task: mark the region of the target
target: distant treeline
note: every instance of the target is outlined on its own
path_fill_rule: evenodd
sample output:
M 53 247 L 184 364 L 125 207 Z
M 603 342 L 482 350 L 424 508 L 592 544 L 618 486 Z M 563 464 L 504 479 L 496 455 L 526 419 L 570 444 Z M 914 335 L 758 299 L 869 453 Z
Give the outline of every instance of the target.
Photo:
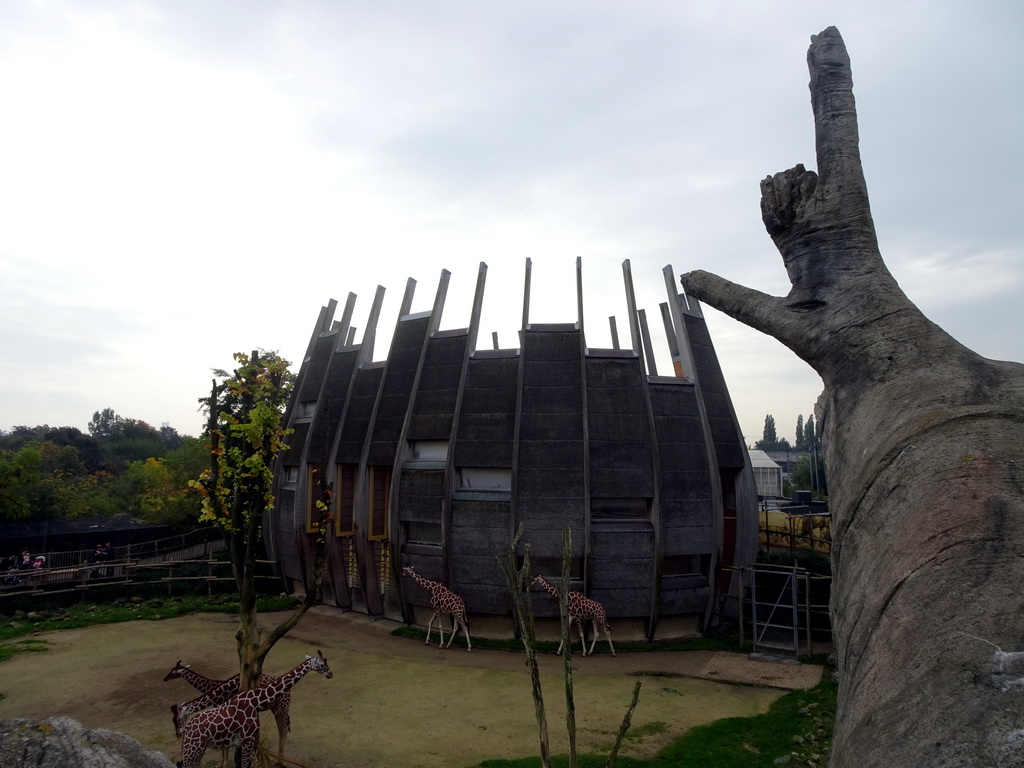
M 204 439 L 179 435 L 175 429 L 167 426 L 157 429 L 144 421 L 121 417 L 109 408 L 95 412 L 86 433 L 75 427 L 17 426 L 8 431 L 0 431 L 0 523 L 45 521 L 126 513 L 151 523 L 186 529 L 193 526 L 199 514 L 199 498 L 188 488 L 188 481 L 197 477 L 210 461 Z

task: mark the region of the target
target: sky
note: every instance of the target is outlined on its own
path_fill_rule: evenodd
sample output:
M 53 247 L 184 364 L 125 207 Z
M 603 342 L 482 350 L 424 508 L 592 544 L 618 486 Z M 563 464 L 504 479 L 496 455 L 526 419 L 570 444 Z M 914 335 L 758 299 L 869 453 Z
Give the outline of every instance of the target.
M 865 173 L 883 258 L 909 298 L 955 338 L 986 357 L 1024 362 L 1024 197 L 1020 192 L 1024 171 L 1024 5 L 1016 0 L 701 2 L 568 0 L 355 2 L 344 0 L 8 0 L 0 6 L 0 429 L 44 424 L 82 428 L 102 408 L 194 436 L 203 428 L 197 401 L 209 391 L 213 369 L 231 368 L 233 352 L 267 348 L 299 364 L 323 304 L 357 294 L 354 322 L 360 339 L 377 285 L 386 288 L 374 359 L 384 359 L 408 278 L 416 281 L 413 312 L 430 309 L 443 269 L 452 273 L 441 329 L 467 327 L 480 262 L 488 264 L 479 346 L 517 347 L 526 259 L 532 260 L 531 322 L 576 320 L 575 261 L 581 258 L 587 345 L 611 347 L 610 315 L 629 339 L 621 264 L 629 259 L 639 309 L 645 309 L 658 342 L 659 373 L 672 371 L 657 306 L 666 300 L 665 266 L 676 276 L 701 268 L 778 296 L 789 292 L 785 269 L 759 218 L 759 181 L 797 164 L 815 167 L 806 55 L 811 34 L 838 26 L 851 55 Z M 810 416 L 822 385 L 815 372 L 778 342 L 706 307 L 709 326 L 747 444 L 761 438 L 766 414 L 773 414 L 779 436 L 793 441 L 797 416 Z

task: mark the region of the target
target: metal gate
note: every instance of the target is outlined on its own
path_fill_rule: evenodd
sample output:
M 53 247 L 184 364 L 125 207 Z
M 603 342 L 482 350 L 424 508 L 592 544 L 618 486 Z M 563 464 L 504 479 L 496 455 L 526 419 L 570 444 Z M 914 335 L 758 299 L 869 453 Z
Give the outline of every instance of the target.
M 750 579 L 751 621 L 754 652 L 776 653 L 783 652 L 798 656 L 800 650 L 799 635 L 797 575 L 792 569 L 776 569 L 769 566 L 760 565 L 750 569 Z

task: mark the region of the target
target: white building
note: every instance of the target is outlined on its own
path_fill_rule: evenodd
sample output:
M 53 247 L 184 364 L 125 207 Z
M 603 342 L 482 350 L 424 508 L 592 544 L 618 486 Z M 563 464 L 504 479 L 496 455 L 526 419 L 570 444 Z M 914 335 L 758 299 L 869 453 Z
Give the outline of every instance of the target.
M 759 497 L 783 497 L 783 487 L 782 468 L 763 451 L 752 449 L 748 450 L 757 491 Z

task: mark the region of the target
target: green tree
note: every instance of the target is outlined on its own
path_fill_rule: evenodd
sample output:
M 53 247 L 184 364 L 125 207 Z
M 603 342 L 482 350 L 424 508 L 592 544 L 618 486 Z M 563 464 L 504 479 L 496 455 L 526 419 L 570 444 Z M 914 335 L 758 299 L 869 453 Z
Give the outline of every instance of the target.
M 166 451 L 166 445 L 159 431 L 144 421 L 128 418 L 121 420 L 116 430 L 102 443 L 106 454 L 113 468 L 120 470 L 132 462 L 154 457 L 162 457 Z
M 762 439 L 755 443 L 754 448 L 765 451 L 784 450 L 788 450 L 792 448 L 787 440 L 778 438 L 775 420 L 772 414 L 766 414 Z
M 42 452 L 31 445 L 26 445 L 15 451 L 10 451 L 0 454 L 0 520 L 7 522 L 33 519 L 38 511 L 38 502 L 42 487 Z
M 178 433 L 176 429 L 167 425 L 162 425 L 158 431 L 164 443 L 165 447 L 168 451 L 176 450 L 182 447 L 185 438 Z
M 222 383 L 215 378 L 205 406 L 208 416 L 209 466 L 192 485 L 202 495 L 202 519 L 217 524 L 225 535 L 239 598 L 239 624 L 236 637 L 240 668 L 240 688 L 252 688 L 259 679 L 266 656 L 276 643 L 296 625 L 317 599 L 324 572 L 323 540 L 330 527 L 331 488 L 322 487 L 319 502 L 326 521 L 318 535 L 312 583 L 306 585 L 305 599 L 295 612 L 265 636 L 258 624 L 255 578 L 256 561 L 261 549 L 262 522 L 265 514 L 273 508 L 272 479 L 274 463 L 284 444 L 283 413 L 295 378 L 288 370 L 289 363 L 274 352 L 254 351 L 250 357 L 240 352 L 233 355 L 237 366 L 231 374 L 215 370 Z
M 804 450 L 806 445 L 806 440 L 804 424 L 802 415 L 798 415 L 795 430 L 795 450 Z
M 122 418 L 111 408 L 107 407 L 100 411 L 95 412 L 87 427 L 90 434 L 98 440 L 103 440 L 110 439 L 116 432 L 119 429 Z

